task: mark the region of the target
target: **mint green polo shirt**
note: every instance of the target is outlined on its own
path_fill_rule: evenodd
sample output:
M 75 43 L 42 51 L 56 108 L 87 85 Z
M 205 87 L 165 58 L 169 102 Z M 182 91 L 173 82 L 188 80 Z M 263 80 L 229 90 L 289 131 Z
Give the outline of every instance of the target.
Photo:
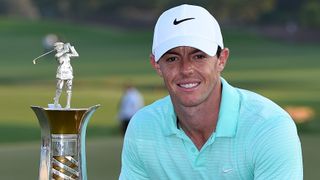
M 232 87 L 222 77 L 222 97 L 216 130 L 210 137 L 200 151 L 196 147 L 191 140 L 182 130 L 177 127 L 177 118 L 171 100 L 169 96 L 165 97 L 142 109 L 135 114 L 130 123 L 125 136 L 122 153 L 122 166 L 119 179 L 124 180 L 141 180 L 145 179 L 156 180 L 236 180 L 260 180 L 269 179 L 276 180 L 280 179 L 287 180 L 303 180 L 302 156 L 300 143 L 295 124 L 289 115 L 277 105 L 266 98 L 252 92 Z

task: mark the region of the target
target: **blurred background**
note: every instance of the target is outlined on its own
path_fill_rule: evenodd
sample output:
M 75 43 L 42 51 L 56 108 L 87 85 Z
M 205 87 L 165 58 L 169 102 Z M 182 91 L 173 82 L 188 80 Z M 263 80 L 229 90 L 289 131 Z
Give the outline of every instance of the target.
M 177 0 L 130 0 L 126 1 L 106 0 L 0 0 L 0 157 L 0 179 L 37 179 L 40 154 L 40 127 L 30 105 L 46 106 L 53 101 L 56 81 L 55 76 L 57 64 L 53 53 L 39 59 L 38 64 L 33 65 L 32 60 L 52 48 L 52 43 L 58 40 L 71 43 L 76 49 L 80 56 L 71 60 L 74 72 L 72 107 L 87 107 L 97 104 L 103 105 L 92 117 L 87 130 L 87 161 L 88 176 L 90 180 L 117 179 L 120 171 L 120 157 L 122 145 L 122 137 L 117 116 L 119 105 L 125 84 L 129 83 L 137 88 L 143 96 L 146 105 L 167 94 L 160 79 L 149 65 L 149 56 L 151 49 L 153 27 L 159 15 L 165 10 L 176 5 L 185 3 L 200 5 L 208 9 L 220 23 L 225 44 L 231 51 L 230 58 L 223 75 L 232 85 L 257 92 L 271 99 L 288 111 L 296 122 L 303 149 L 305 179 L 320 179 L 320 173 L 320 92 L 320 0 L 266 0 L 262 1 L 246 0 L 183 1 Z M 63 95 L 60 103 L 65 104 L 65 96 Z

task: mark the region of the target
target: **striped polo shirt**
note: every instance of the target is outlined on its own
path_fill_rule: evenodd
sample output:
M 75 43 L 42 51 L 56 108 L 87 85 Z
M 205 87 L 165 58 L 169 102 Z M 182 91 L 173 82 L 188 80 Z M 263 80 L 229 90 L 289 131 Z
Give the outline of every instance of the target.
M 254 180 L 268 179 L 299 180 L 303 179 L 302 157 L 300 140 L 297 134 L 296 126 L 290 116 L 281 108 L 270 100 L 252 92 L 233 87 L 222 78 L 222 95 L 218 121 L 216 129 L 201 149 L 199 151 L 191 140 L 177 125 L 177 117 L 174 110 L 173 105 L 169 96 L 159 100 L 150 105 L 145 107 L 136 113 L 130 123 L 125 136 L 122 153 L 122 166 L 119 179 L 124 180 L 139 180 L 143 179 L 160 180 L 223 180 Z

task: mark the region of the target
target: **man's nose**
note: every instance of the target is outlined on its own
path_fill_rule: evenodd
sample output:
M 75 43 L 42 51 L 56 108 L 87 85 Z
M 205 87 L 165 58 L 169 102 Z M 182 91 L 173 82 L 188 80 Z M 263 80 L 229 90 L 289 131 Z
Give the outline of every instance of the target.
M 192 63 L 191 60 L 185 59 L 181 61 L 180 70 L 181 73 L 185 75 L 189 75 L 193 73 L 194 72 L 194 68 Z

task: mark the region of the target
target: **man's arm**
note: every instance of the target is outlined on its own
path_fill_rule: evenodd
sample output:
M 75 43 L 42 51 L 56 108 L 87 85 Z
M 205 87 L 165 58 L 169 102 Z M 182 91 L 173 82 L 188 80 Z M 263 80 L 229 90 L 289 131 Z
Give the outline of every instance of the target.
M 303 180 L 303 172 L 302 157 L 301 146 L 299 138 L 297 134 L 296 126 L 291 118 L 287 117 L 280 117 L 282 118 L 272 119 L 268 120 L 269 122 L 264 123 L 262 127 L 256 131 L 260 131 L 256 137 L 255 141 L 252 145 L 252 151 L 254 178 L 256 180 L 274 179 L 293 180 Z
M 133 118 L 130 122 L 128 127 L 126 133 L 124 140 L 122 152 L 122 165 L 119 180 L 131 180 L 135 179 L 140 180 L 149 179 L 146 172 L 142 161 L 140 156 L 139 155 L 139 147 L 138 143 L 139 139 L 136 134 L 140 132 L 139 131 L 138 127 L 136 124 L 134 119 Z

